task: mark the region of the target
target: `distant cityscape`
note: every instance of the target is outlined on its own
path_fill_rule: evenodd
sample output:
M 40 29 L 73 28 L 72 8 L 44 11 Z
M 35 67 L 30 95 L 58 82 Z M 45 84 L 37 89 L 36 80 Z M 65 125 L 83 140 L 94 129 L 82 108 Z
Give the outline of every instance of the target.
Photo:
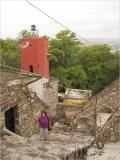
M 112 48 L 112 50 L 113 52 L 120 51 L 120 39 L 90 39 L 90 41 L 94 43 L 94 42 L 100 44 L 107 44 L 111 46 Z

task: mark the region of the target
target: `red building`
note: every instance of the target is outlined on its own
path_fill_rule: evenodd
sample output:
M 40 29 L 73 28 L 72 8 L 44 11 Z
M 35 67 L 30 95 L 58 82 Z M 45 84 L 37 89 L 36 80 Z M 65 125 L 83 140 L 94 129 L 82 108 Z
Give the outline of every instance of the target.
M 48 51 L 48 39 L 46 38 L 24 38 L 26 39 L 22 39 L 20 40 L 21 46 L 21 59 L 22 69 L 26 71 L 28 71 L 39 74 L 43 76 L 49 76 L 49 68 Z

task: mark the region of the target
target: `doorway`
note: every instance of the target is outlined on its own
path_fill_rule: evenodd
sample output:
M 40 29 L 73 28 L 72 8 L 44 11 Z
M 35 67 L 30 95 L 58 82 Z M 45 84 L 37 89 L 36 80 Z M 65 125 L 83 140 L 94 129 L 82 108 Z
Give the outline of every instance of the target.
M 33 72 L 33 65 L 30 65 L 29 68 L 30 72 L 34 73 Z
M 15 113 L 14 114 L 15 110 L 15 107 L 14 107 L 10 109 L 5 112 L 5 120 L 6 128 L 12 132 L 16 133 L 15 132 L 15 123 L 14 119 Z

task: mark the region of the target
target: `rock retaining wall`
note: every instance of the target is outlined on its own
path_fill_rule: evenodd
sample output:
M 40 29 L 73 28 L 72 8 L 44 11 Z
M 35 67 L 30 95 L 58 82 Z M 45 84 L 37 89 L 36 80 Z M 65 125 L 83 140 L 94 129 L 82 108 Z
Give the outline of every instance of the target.
M 86 105 L 86 107 L 95 107 L 97 108 L 97 112 L 101 112 L 106 110 L 107 111 L 106 109 L 108 108 L 112 109 L 110 110 L 113 111 L 120 106 L 120 78 L 118 78 L 109 85 L 105 87 L 102 91 L 95 96 L 91 98 L 91 99 Z
M 16 134 L 27 137 L 31 136 L 37 129 L 38 131 L 38 123 L 37 121 L 40 114 L 41 110 L 45 110 L 49 113 L 50 109 L 49 111 L 50 106 L 48 106 L 35 95 L 37 94 L 30 91 L 29 91 L 27 87 L 24 87 L 20 85 L 14 85 L 8 86 L 1 87 L 1 101 L 0 108 L 1 108 L 0 112 L 1 116 L 0 127 L 1 131 L 5 126 L 6 128 L 5 117 L 5 112 L 11 108 L 14 108 L 14 116 L 15 132 Z

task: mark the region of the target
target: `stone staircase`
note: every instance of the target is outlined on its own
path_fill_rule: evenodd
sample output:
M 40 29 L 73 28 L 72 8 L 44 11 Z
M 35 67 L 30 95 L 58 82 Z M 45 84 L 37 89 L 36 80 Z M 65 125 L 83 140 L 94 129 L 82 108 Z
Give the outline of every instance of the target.
M 88 148 L 93 144 L 94 137 L 88 136 L 82 135 L 84 136 L 76 135 L 76 142 L 74 143 L 70 143 L 71 139 L 70 135 L 57 134 L 51 133 L 48 138 L 48 141 L 44 142 L 45 141 L 40 141 L 40 135 L 38 134 L 36 134 L 29 138 L 18 137 L 12 136 L 5 136 L 0 138 L 0 142 L 2 143 L 2 148 L 0 148 L 1 154 L 2 159 L 5 160 L 78 160 L 82 158 L 86 153 Z

